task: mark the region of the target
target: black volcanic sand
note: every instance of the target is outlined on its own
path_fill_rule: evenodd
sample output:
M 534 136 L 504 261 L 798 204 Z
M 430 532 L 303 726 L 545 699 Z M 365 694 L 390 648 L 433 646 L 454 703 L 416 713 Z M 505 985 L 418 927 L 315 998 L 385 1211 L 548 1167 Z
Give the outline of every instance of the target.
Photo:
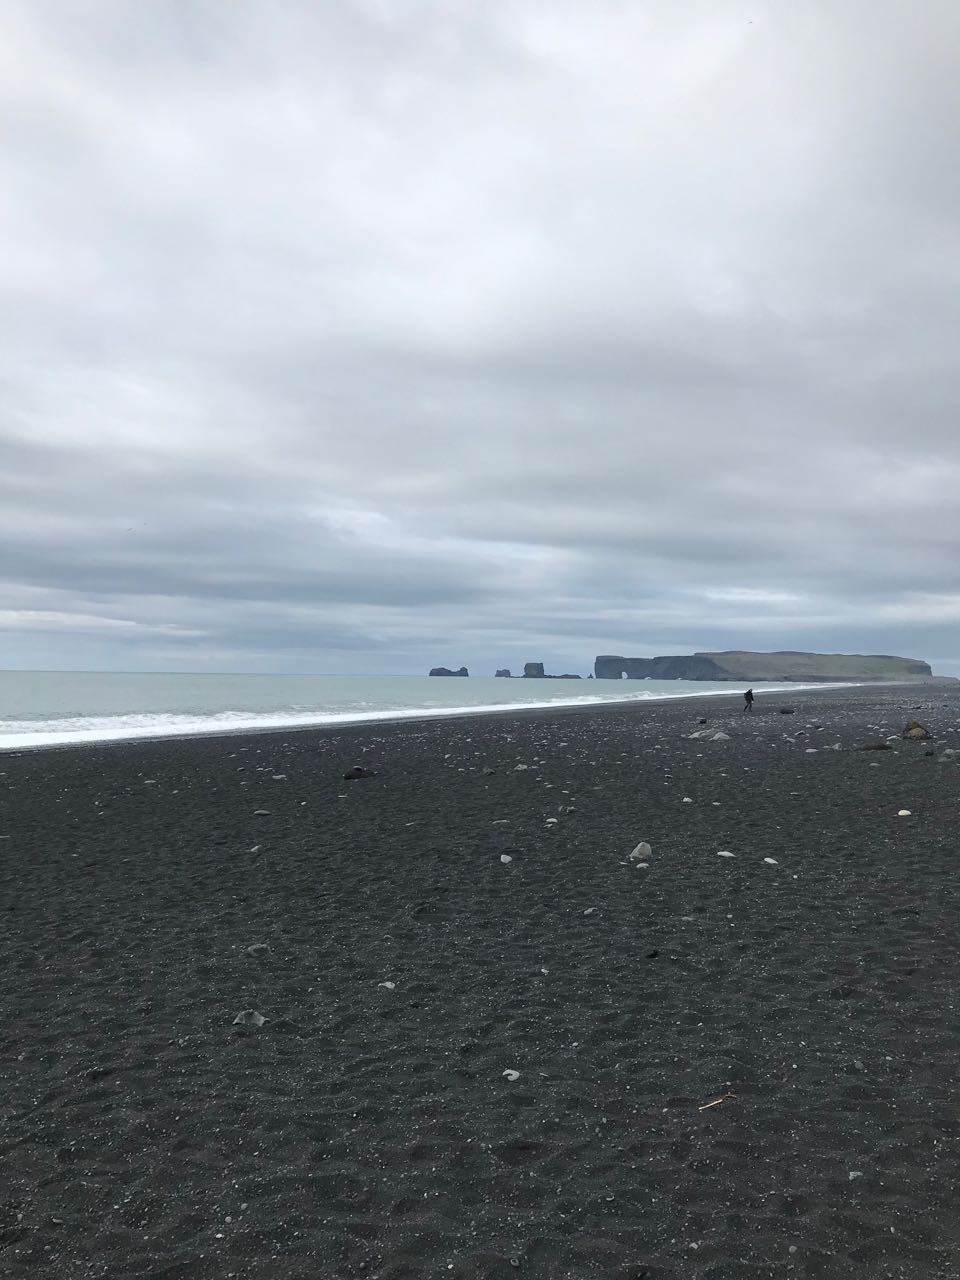
M 2 935 L 0 1030 L 0 1274 L 6 1277 L 212 1278 L 437 1277 L 731 1280 L 756 1277 L 960 1277 L 958 783 L 960 689 L 934 686 L 793 694 L 794 716 L 779 715 L 780 697 L 761 697 L 750 719 L 729 699 L 49 751 L 0 756 Z M 927 723 L 939 745 L 898 739 L 909 717 Z M 726 742 L 690 740 L 700 715 L 732 735 Z M 654 847 L 648 870 L 627 858 L 640 839 Z M 245 1008 L 270 1019 L 260 1028 L 232 1025 Z M 344 784 L 342 772 L 360 762 L 379 774 Z M 893 750 L 861 753 L 856 746 L 890 734 Z

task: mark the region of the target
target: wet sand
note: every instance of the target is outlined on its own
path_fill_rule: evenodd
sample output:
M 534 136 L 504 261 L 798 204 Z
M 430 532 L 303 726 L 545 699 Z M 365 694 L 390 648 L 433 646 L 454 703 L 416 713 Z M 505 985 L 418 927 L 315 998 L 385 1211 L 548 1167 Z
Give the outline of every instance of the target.
M 761 696 L 751 717 L 727 698 L 0 755 L 0 1274 L 12 1277 L 197 1280 L 339 1277 L 736 1280 L 758 1277 L 960 1277 L 958 1060 L 960 952 L 960 755 L 960 686 L 933 685 Z M 910 717 L 929 726 L 934 742 L 902 742 L 898 733 Z M 690 739 L 702 716 L 729 740 Z M 641 839 L 653 846 L 646 869 L 627 857 Z M 378 776 L 344 783 L 343 771 L 359 762 Z M 233 1025 L 241 1010 L 258 1010 L 264 1026 Z M 856 750 L 891 735 L 891 751 Z

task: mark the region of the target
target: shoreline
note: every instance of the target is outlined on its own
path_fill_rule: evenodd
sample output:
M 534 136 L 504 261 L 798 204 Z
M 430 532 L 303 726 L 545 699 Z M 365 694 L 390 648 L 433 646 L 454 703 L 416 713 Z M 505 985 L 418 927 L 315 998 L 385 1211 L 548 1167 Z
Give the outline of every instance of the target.
M 342 720 L 304 721 L 288 721 L 281 724 L 215 728 L 203 730 L 124 734 L 120 736 L 49 742 L 44 741 L 6 746 L 0 737 L 0 758 L 18 753 L 152 742 L 174 742 L 265 734 L 335 731 L 344 728 L 440 720 L 453 720 L 473 716 L 499 716 L 512 714 L 601 710 L 606 707 L 616 708 L 686 702 L 692 699 L 729 698 L 743 695 L 740 686 L 728 690 L 691 691 L 678 694 L 660 693 L 642 697 L 605 698 L 592 701 L 532 703 L 455 708 L 448 710 L 415 709 L 410 711 L 385 712 L 356 717 L 347 714 Z M 784 699 L 795 694 L 866 688 L 882 689 L 928 687 L 942 683 L 935 679 L 914 683 L 849 682 L 845 683 L 799 684 L 766 692 L 759 687 L 757 698 L 779 696 Z M 949 686 L 949 678 L 941 682 Z

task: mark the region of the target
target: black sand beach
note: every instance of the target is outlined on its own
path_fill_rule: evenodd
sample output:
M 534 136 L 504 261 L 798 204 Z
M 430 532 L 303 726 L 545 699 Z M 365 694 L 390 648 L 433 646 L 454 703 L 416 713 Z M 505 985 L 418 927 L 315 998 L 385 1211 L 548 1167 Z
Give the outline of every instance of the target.
M 17 1277 L 173 1280 L 470 1277 L 744 1280 L 766 1277 L 960 1277 L 959 803 L 960 687 L 931 686 L 761 696 L 751 718 L 726 699 L 0 755 L 0 1275 Z M 929 726 L 936 742 L 902 742 L 898 733 L 911 717 Z M 690 739 L 702 715 L 729 740 Z M 359 762 L 378 776 L 345 784 L 343 771 Z M 647 869 L 627 857 L 640 840 L 653 846 Z M 263 1027 L 232 1025 L 240 1010 L 260 1011 Z M 891 751 L 856 750 L 891 735 Z

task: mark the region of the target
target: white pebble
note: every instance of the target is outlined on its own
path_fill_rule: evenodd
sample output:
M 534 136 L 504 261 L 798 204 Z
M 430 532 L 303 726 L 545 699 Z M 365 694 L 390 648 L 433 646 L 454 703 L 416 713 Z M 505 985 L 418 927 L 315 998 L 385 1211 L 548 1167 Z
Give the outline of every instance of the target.
M 583 915 L 590 915 L 596 911 L 596 907 L 591 907 L 583 911 Z
M 384 981 L 379 983 L 378 982 L 378 987 L 384 988 L 388 990 L 394 990 L 396 986 L 395 982 L 389 981 Z
M 632 851 L 628 856 L 630 859 L 646 858 L 650 857 L 652 853 L 652 849 L 648 842 L 640 842 Z
M 682 803 L 693 803 L 693 801 L 691 797 L 686 796 L 682 798 Z
M 518 1071 L 511 1069 L 506 1069 L 502 1074 L 504 1078 L 511 1082 L 514 1082 L 519 1079 L 520 1075 Z
M 898 816 L 912 816 L 911 811 L 907 809 L 902 809 L 898 811 Z
M 728 858 L 732 858 L 736 856 L 735 854 L 729 851 L 718 851 L 717 856 Z
M 502 854 L 500 858 L 501 863 L 505 865 L 511 863 L 513 859 L 510 855 Z
M 779 865 L 777 860 L 770 857 L 766 857 L 762 860 L 767 864 L 772 865 Z

